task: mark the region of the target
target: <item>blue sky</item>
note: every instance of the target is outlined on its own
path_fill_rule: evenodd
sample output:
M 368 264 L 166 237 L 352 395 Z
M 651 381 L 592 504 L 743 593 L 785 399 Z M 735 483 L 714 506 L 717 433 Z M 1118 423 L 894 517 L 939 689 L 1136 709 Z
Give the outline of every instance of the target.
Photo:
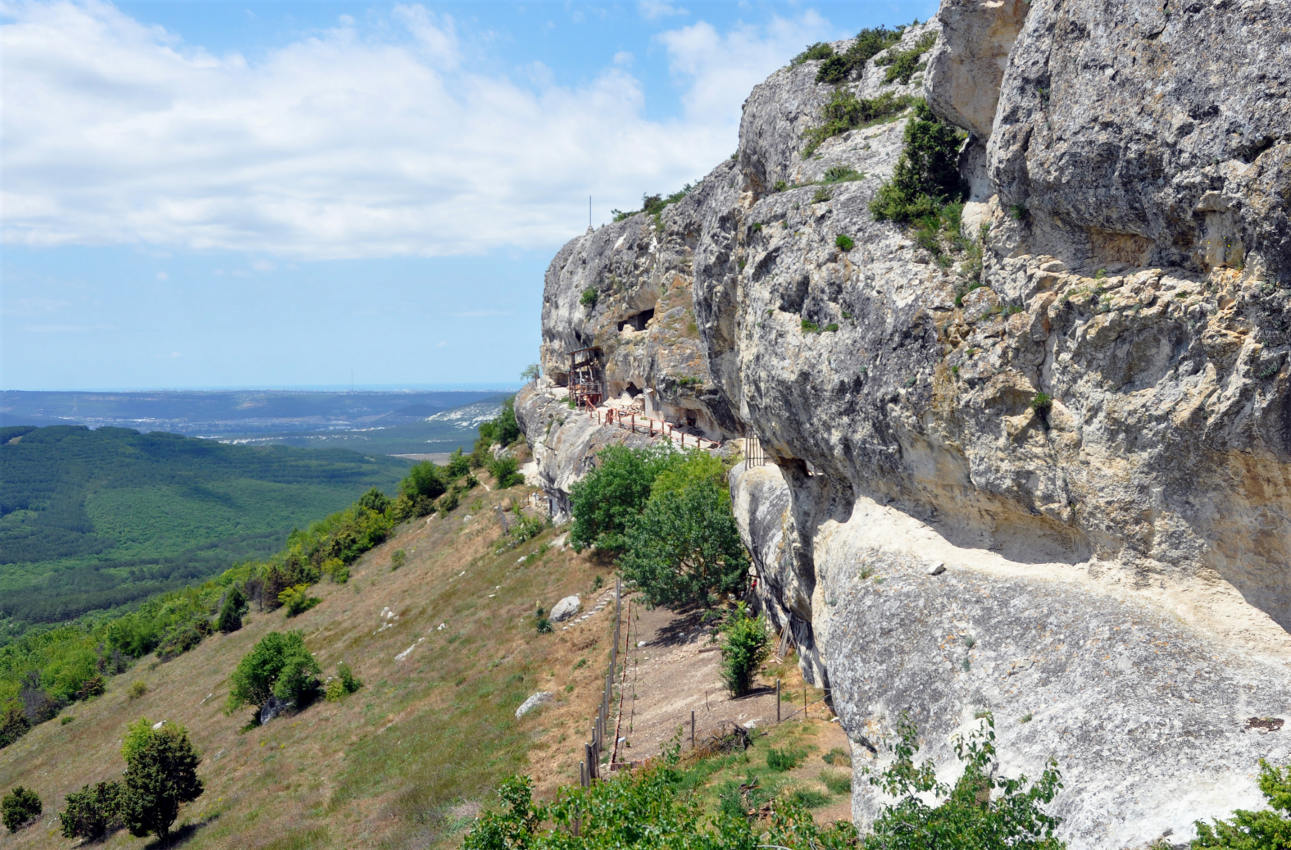
M 937 0 L 851 2 L 387 3 L 331 2 L 0 2 L 0 389 L 482 385 L 517 381 L 521 368 L 537 359 L 543 272 L 556 249 L 586 228 L 588 195 L 597 225 L 615 208 L 635 208 L 644 192 L 669 192 L 702 176 L 736 148 L 740 107 L 751 87 L 812 41 L 844 38 L 863 27 L 929 18 Z

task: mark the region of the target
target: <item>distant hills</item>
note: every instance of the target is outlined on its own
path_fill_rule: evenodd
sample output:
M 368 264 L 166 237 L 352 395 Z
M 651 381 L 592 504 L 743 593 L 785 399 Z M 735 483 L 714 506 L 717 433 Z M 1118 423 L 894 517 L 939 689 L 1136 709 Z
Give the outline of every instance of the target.
M 92 427 L 111 426 L 181 434 L 249 444 L 277 443 L 312 447 L 345 448 L 380 454 L 437 454 L 472 445 L 478 423 L 494 416 L 507 393 L 490 390 L 469 391 L 345 392 L 240 390 L 236 391 L 66 392 L 0 391 L 0 426 L 78 424 Z
M 390 493 L 408 469 L 408 461 L 335 449 L 309 450 L 284 446 L 240 446 L 164 433 L 145 433 L 114 427 L 59 426 L 40 428 L 24 426 L 0 429 L 0 640 L 34 623 L 59 621 L 138 600 L 157 592 L 209 577 L 240 560 L 265 556 L 279 549 L 286 533 L 351 504 L 371 486 Z

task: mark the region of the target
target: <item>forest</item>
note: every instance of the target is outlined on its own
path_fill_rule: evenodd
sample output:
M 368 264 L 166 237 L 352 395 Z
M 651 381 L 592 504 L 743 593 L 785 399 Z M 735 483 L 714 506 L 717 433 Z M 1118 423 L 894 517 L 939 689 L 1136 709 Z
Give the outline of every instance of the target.
M 306 450 L 278 446 L 246 447 L 164 433 L 140 433 L 129 429 L 56 426 L 41 428 L 16 426 L 0 429 L 0 646 L 34 624 L 62 622 L 85 614 L 126 604 L 215 575 L 237 561 L 270 555 L 292 529 L 348 504 L 369 487 L 389 488 L 401 478 L 410 464 L 395 458 L 365 456 L 344 450 Z

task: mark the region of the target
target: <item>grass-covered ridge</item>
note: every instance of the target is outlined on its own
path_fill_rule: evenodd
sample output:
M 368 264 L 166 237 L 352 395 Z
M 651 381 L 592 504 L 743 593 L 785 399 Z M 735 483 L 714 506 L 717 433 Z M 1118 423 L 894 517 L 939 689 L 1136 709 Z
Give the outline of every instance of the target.
M 62 622 L 90 612 L 130 603 L 172 588 L 210 577 L 237 561 L 272 554 L 289 530 L 347 505 L 367 488 L 391 488 L 407 470 L 407 461 L 346 451 L 238 446 L 162 433 L 143 434 L 129 429 L 56 426 L 36 429 L 0 428 L 0 617 L 7 619 L 10 638 L 30 624 Z

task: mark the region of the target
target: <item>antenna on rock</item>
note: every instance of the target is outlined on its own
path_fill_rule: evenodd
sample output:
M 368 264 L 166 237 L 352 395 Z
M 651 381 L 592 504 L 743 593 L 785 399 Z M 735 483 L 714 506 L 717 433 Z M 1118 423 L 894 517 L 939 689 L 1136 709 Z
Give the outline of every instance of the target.
M 589 195 L 588 204 L 588 211 L 589 215 L 588 222 L 588 231 L 589 233 L 593 231 L 592 222 L 592 197 L 593 196 Z

